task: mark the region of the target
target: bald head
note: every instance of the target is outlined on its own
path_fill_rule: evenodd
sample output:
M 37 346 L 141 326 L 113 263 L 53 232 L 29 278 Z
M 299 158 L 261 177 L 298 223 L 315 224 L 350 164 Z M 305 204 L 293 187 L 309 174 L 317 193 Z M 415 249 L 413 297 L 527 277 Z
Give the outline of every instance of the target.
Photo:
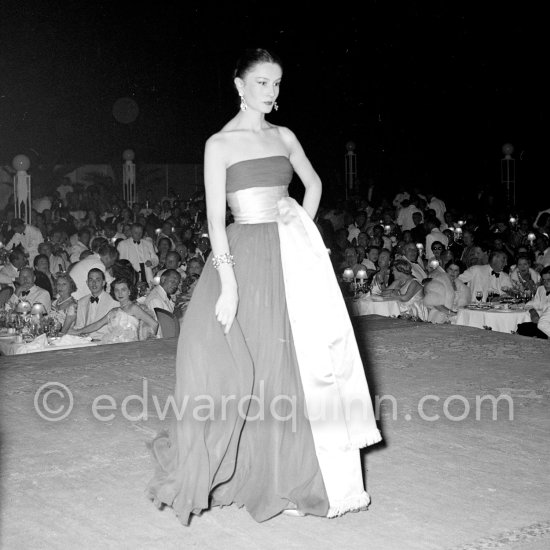
M 35 279 L 34 270 L 29 267 L 24 267 L 20 269 L 18 279 L 21 288 L 27 290 L 34 285 Z
M 173 269 L 166 269 L 162 274 L 160 278 L 160 284 L 165 291 L 168 296 L 174 294 L 177 290 L 181 281 L 181 274 L 177 270 Z

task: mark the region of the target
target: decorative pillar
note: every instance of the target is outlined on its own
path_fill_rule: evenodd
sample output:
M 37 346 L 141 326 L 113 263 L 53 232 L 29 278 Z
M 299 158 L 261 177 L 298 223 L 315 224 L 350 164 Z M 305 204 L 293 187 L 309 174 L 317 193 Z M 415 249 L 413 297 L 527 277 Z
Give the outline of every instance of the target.
M 123 169 L 123 198 L 131 209 L 135 201 L 136 203 L 136 192 L 135 169 L 135 165 L 133 161 L 135 156 L 133 150 L 129 149 L 124 151 L 122 156 L 124 160 Z
M 14 195 L 15 217 L 20 218 L 27 224 L 31 224 L 31 212 L 32 208 L 31 195 L 31 178 L 27 171 L 30 166 L 30 159 L 25 155 L 21 154 L 13 157 L 12 165 L 16 172 L 14 179 Z
M 349 192 L 353 190 L 355 182 L 357 175 L 356 162 L 355 143 L 352 141 L 347 141 L 346 146 L 347 152 L 345 156 L 345 176 L 346 190 L 345 197 L 347 201 Z
M 513 145 L 509 143 L 503 144 L 502 150 L 505 156 L 501 161 L 501 182 L 506 189 L 507 205 L 509 207 L 515 207 L 516 203 L 515 182 L 515 161 L 512 156 L 514 149 Z

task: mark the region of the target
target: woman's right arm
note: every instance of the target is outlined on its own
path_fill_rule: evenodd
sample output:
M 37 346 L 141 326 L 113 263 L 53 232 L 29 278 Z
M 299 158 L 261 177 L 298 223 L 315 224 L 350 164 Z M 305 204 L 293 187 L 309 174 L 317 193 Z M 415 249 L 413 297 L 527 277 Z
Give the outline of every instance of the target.
M 69 334 L 77 335 L 90 333 L 98 330 L 107 324 L 109 319 L 109 315 L 115 308 L 111 309 L 105 316 L 95 322 L 81 328 L 77 329 L 73 329 L 69 330 Z
M 213 257 L 232 254 L 229 248 L 226 230 L 226 161 L 223 154 L 223 144 L 220 136 L 214 135 L 206 143 L 204 159 L 204 170 L 205 192 L 209 236 Z M 217 270 L 220 278 L 221 292 L 215 307 L 216 320 L 223 326 L 225 335 L 229 332 L 235 318 L 238 304 L 238 289 L 233 267 L 230 263 L 221 262 Z

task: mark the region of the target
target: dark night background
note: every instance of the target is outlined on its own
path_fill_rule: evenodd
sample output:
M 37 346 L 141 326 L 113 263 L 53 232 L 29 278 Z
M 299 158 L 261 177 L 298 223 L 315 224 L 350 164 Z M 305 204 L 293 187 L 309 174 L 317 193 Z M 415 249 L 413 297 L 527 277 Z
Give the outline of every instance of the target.
M 69 163 L 121 163 L 121 152 L 128 147 L 135 150 L 137 163 L 201 163 L 204 141 L 233 115 L 237 107 L 231 72 L 242 47 L 270 47 L 284 59 L 284 75 L 278 110 L 269 120 L 294 130 L 328 188 L 343 178 L 345 145 L 350 139 L 356 143 L 358 176 L 362 183 L 371 176 L 387 189 L 421 182 L 427 174 L 448 199 L 462 198 L 485 185 L 499 190 L 501 149 L 505 142 L 514 144 L 519 198 L 525 203 L 528 191 L 548 188 L 542 163 L 547 151 L 542 125 L 547 122 L 546 54 L 542 13 L 528 3 L 396 2 L 333 3 L 329 9 L 316 4 L 227 3 L 124 4 L 104 1 L 60 3 L 47 1 L 3 3 L 0 31 L 0 164 L 9 165 L 16 154 L 27 153 L 33 166 Z M 120 123 L 112 114 L 116 99 L 132 98 L 140 108 L 134 123 Z

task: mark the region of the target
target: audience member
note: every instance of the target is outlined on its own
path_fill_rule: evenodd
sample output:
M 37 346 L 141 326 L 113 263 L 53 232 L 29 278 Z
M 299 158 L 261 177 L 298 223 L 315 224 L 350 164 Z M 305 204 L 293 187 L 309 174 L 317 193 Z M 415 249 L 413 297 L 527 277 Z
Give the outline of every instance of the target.
M 33 265 L 35 277 L 35 284 L 45 290 L 50 294 L 50 298 L 53 299 L 54 295 L 55 281 L 50 269 L 48 256 L 39 253 L 34 259 Z
M 93 268 L 88 271 L 86 282 L 88 293 L 82 296 L 77 302 L 77 316 L 74 328 L 79 329 L 92 324 L 99 320 L 111 310 L 118 306 L 118 302 L 106 291 L 106 283 L 105 274 L 103 270 L 99 268 Z M 92 338 L 100 340 L 109 330 L 109 326 L 102 326 L 89 333 Z M 77 292 L 73 292 L 73 297 Z
M 70 266 L 69 272 L 75 283 L 78 289 L 72 295 L 77 301 L 81 298 L 89 293 L 89 289 L 87 283 L 89 271 L 94 268 L 99 269 L 104 273 L 108 287 L 113 279 L 109 271 L 118 256 L 116 249 L 108 244 L 104 244 L 90 256 Z
M 49 292 L 35 285 L 35 277 L 34 270 L 29 267 L 24 267 L 20 269 L 18 279 L 18 285 L 14 293 L 7 302 L 14 307 L 21 301 L 27 301 L 32 305 L 36 303 L 42 304 L 46 309 L 48 314 L 51 310 L 51 298 Z
M 76 286 L 70 275 L 60 272 L 55 276 L 55 288 L 56 298 L 52 303 L 50 317 L 58 322 L 60 328 L 59 332 L 63 335 L 68 333 L 69 330 L 73 328 L 77 317 L 77 301 L 72 297 L 72 293 L 76 290 Z
M 463 272 L 459 277 L 461 281 L 467 284 L 473 296 L 480 290 L 483 294 L 482 301 L 487 301 L 490 292 L 499 296 L 503 294 L 505 289 L 512 289 L 512 282 L 508 274 L 503 271 L 507 260 L 506 254 L 501 251 L 491 253 L 488 265 L 474 265 Z
M 20 218 L 13 218 L 11 222 L 11 228 L 14 234 L 6 245 L 6 249 L 10 250 L 17 245 L 21 246 L 23 250 L 28 257 L 30 263 L 34 262 L 34 258 L 38 253 L 38 245 L 45 240 L 39 229 L 29 224 L 27 224 Z
M 386 289 L 381 292 L 381 296 L 387 299 L 398 301 L 399 308 L 402 314 L 413 316 L 427 321 L 427 311 L 423 304 L 423 287 L 412 275 L 411 263 L 405 259 L 397 259 L 393 262 L 392 271 L 394 281 Z
M 436 217 L 432 216 L 426 218 L 424 224 L 427 232 L 425 249 L 426 251 L 426 259 L 430 260 L 434 255 L 432 248 L 433 242 L 438 241 L 446 248 L 448 245 L 448 239 L 446 235 L 440 231 L 440 221 Z

